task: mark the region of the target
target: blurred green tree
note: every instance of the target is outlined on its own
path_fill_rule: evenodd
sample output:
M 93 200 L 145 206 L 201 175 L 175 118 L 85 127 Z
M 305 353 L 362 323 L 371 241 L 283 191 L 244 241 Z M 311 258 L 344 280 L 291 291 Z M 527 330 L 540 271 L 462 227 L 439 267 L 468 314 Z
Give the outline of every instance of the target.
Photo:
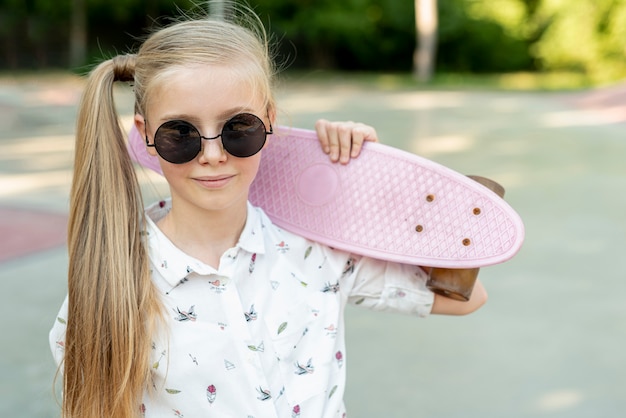
M 347 0 L 340 2 L 331 0 L 255 0 L 254 7 L 268 23 L 270 30 L 280 42 L 282 52 L 295 67 L 338 68 L 349 70 L 361 69 L 374 70 L 386 69 L 403 70 L 411 70 L 413 49 L 415 44 L 415 34 L 413 4 L 410 0 L 381 1 L 367 0 Z
M 438 72 L 579 71 L 594 80 L 615 80 L 626 76 L 626 0 L 385 0 L 258 0 L 248 1 L 261 16 L 278 42 L 278 53 L 295 68 L 325 68 L 329 69 L 408 72 L 416 69 L 417 47 L 427 49 L 431 59 L 427 73 L 432 72 L 434 56 Z M 177 15 L 176 8 L 187 10 L 201 0 L 0 0 L 0 68 L 39 68 L 52 66 L 76 68 L 133 47 L 136 39 L 161 16 Z M 431 31 L 425 41 L 418 41 L 417 18 L 420 5 L 429 4 L 436 9 L 436 31 Z
M 533 25 L 544 28 L 540 38 L 532 45 L 530 52 L 537 60 L 539 68 L 547 71 L 562 70 L 570 70 L 583 72 L 593 79 L 600 81 L 615 79 L 626 76 L 626 0 L 577 0 L 574 8 L 569 0 L 542 0 L 533 17 Z
M 534 60 L 528 51 L 534 36 L 526 26 L 532 9 L 526 0 L 439 0 L 440 8 L 438 67 L 441 71 L 468 72 L 502 72 L 534 69 Z
M 17 68 L 23 65 L 45 67 L 55 62 L 51 57 L 50 50 L 59 51 L 59 45 L 65 42 L 67 36 L 58 28 L 63 28 L 67 21 L 68 8 L 65 0 L 57 2 L 49 0 L 3 0 L 0 4 L 0 44 L 2 48 L 0 55 L 5 63 L 2 67 Z
M 133 39 L 129 34 L 140 35 L 161 15 L 171 15 L 176 13 L 176 8 L 188 9 L 193 0 L 7 0 L 0 0 L 0 68 L 40 68 L 49 67 L 78 68 L 104 55 L 110 54 L 121 46 L 125 48 Z

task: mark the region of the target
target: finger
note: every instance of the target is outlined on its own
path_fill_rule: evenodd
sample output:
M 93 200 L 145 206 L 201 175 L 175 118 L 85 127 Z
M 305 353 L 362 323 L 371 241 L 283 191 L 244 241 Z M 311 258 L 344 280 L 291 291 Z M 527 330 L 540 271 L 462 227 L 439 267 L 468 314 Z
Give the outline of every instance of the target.
M 356 158 L 360 154 L 365 137 L 365 133 L 363 128 L 359 123 L 352 131 L 352 146 L 350 152 L 350 158 Z
M 326 126 L 326 134 L 328 139 L 329 149 L 329 155 L 332 162 L 337 162 L 340 157 L 340 140 L 338 128 L 339 124 L 330 122 Z
M 365 125 L 364 124 L 366 133 L 365 134 L 365 141 L 372 142 L 379 142 L 379 140 L 377 132 L 375 128 L 371 126 L 367 125 Z
M 376 131 L 373 127 L 363 124 L 358 124 L 353 130 L 353 134 L 351 154 L 351 158 L 355 158 L 359 156 L 364 142 L 378 142 L 378 137 Z
M 320 144 L 324 153 L 329 154 L 330 152 L 330 143 L 327 132 L 327 126 L 329 122 L 324 119 L 319 119 L 315 124 L 315 128 L 317 133 Z
M 339 156 L 339 160 L 342 164 L 346 164 L 349 162 L 354 139 L 354 123 L 352 122 L 340 123 L 337 128 L 338 134 Z

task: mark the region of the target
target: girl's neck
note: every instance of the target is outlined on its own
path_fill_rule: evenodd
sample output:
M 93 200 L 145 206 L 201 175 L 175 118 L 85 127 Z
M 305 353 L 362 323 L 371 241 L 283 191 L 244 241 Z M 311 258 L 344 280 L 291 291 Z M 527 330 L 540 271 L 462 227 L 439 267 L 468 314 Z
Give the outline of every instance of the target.
M 226 210 L 214 211 L 207 211 L 202 209 L 180 208 L 173 203 L 172 209 L 166 216 L 157 222 L 158 227 L 176 246 L 187 254 L 215 268 L 219 268 L 219 260 L 225 251 L 235 246 L 238 241 L 247 219 L 247 205 Z

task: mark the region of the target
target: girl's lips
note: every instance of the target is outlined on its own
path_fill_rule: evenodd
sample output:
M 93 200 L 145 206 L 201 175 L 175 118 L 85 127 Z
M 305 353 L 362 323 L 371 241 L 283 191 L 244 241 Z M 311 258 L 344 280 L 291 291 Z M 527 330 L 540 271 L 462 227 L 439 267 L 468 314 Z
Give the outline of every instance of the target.
M 230 180 L 235 176 L 231 175 L 224 175 L 222 176 L 200 177 L 192 179 L 203 187 L 213 189 L 215 189 L 223 187 L 230 182 Z

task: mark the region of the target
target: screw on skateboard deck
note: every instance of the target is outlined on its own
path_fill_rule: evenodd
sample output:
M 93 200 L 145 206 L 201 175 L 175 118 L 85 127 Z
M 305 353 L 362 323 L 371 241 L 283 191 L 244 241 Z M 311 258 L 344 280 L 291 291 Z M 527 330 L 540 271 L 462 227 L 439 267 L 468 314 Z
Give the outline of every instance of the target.
M 458 269 L 433 267 L 429 271 L 429 278 L 426 285 L 433 292 L 452 299 L 463 301 L 469 300 L 477 278 L 480 268 Z M 468 177 L 476 181 L 496 193 L 499 197 L 504 198 L 505 190 L 500 184 L 490 179 L 479 176 L 469 175 Z

